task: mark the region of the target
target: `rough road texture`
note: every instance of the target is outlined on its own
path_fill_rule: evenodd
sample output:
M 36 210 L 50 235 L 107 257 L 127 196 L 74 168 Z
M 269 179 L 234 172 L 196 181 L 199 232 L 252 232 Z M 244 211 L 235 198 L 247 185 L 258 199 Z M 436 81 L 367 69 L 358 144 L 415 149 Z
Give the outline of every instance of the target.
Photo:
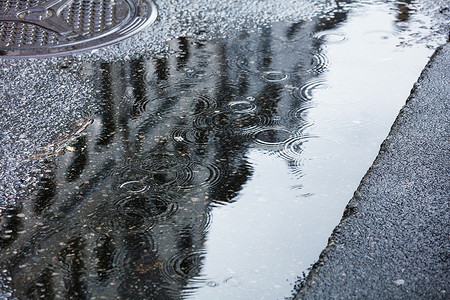
M 450 44 L 446 44 L 443 48 L 439 49 L 423 72 L 412 93 L 393 126 L 389 135 L 381 147 L 379 155 L 347 207 L 340 225 L 335 229 L 328 246 L 322 253 L 320 259 L 311 272 L 296 299 L 450 299 L 450 240 L 449 214 L 450 184 L 450 139 L 449 135 L 450 123 Z

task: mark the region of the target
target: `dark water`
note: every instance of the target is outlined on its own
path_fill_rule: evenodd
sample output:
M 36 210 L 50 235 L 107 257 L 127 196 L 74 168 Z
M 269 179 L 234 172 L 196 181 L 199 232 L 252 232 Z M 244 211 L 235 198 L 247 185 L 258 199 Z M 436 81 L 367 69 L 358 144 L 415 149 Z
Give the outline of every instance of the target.
M 101 110 L 94 113 L 86 129 L 60 145 L 65 154 L 44 153 L 47 162 L 38 191 L 2 217 L 1 263 L 16 298 L 113 299 L 276 299 L 290 296 L 302 275 L 316 259 L 361 178 L 373 160 L 384 137 L 430 52 L 422 49 L 398 50 L 392 10 L 387 4 L 356 15 L 345 9 L 336 11 L 322 18 L 307 22 L 274 24 L 270 27 L 246 31 L 230 40 L 198 41 L 182 38 L 170 42 L 175 54 L 163 58 L 88 65 L 79 70 L 86 78 L 95 82 Z M 401 73 L 403 79 L 387 84 Z M 411 57 L 421 56 L 411 65 Z

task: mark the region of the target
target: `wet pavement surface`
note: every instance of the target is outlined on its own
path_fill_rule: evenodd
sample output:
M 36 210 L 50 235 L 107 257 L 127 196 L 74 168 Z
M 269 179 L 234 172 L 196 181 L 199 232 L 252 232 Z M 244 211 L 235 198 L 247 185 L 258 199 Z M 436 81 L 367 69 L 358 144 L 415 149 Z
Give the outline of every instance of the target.
M 3 295 L 24 298 L 86 298 L 229 299 L 269 299 L 291 297 L 303 283 L 302 273 L 315 261 L 362 176 L 370 165 L 397 112 L 435 45 L 444 42 L 446 26 L 436 26 L 431 16 L 446 16 L 445 5 L 433 1 L 427 8 L 402 1 L 398 3 L 315 5 L 298 1 L 276 3 L 256 1 L 250 4 L 186 3 L 191 9 L 157 3 L 161 17 L 147 31 L 117 45 L 74 56 L 41 60 L 2 60 L 1 153 L 2 232 L 1 253 Z M 365 68 L 346 70 L 342 53 L 356 50 L 352 58 L 371 72 L 374 85 L 367 85 L 368 80 L 345 79 L 346 74 L 364 74 Z M 396 22 L 395 30 L 381 25 L 372 30 L 363 23 L 370 18 Z M 379 93 L 379 87 L 389 80 L 395 77 L 396 86 Z M 372 50 L 372 65 L 356 54 Z M 388 45 L 414 50 L 384 51 Z M 395 286 L 404 286 L 405 278 L 394 279 Z M 213 23 L 220 28 L 207 27 L 218 15 L 221 21 Z M 424 47 L 410 48 L 414 42 Z M 268 7 L 276 14 L 266 14 Z

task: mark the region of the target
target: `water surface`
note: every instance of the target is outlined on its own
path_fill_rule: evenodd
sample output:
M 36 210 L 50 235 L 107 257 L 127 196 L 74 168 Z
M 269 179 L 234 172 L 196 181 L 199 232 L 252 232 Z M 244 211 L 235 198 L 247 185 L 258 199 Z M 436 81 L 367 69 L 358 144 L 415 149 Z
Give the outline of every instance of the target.
M 432 50 L 423 46 L 401 48 L 399 29 L 395 22 L 404 22 L 408 11 L 389 4 L 345 6 L 321 18 L 297 23 L 278 23 L 268 27 L 248 30 L 227 40 L 205 41 L 183 38 L 169 42 L 175 54 L 169 56 L 83 66 L 78 72 L 95 83 L 101 111 L 92 113 L 83 131 L 60 143 L 61 153 L 40 153 L 48 161 L 38 190 L 2 217 L 1 263 L 17 298 L 120 299 L 280 299 L 291 296 L 303 276 L 318 257 L 362 177 L 373 161 L 384 138 Z

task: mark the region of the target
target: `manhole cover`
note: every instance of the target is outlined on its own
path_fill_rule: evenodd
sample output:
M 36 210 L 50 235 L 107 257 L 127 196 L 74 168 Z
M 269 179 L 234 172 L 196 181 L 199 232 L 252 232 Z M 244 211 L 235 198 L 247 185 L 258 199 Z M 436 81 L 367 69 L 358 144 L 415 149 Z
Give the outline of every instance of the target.
M 92 49 L 111 44 L 126 38 L 136 33 L 154 21 L 156 17 L 156 8 L 153 2 L 148 0 L 7 0 L 0 0 L 0 56 L 11 57 L 36 57 L 62 55 Z

